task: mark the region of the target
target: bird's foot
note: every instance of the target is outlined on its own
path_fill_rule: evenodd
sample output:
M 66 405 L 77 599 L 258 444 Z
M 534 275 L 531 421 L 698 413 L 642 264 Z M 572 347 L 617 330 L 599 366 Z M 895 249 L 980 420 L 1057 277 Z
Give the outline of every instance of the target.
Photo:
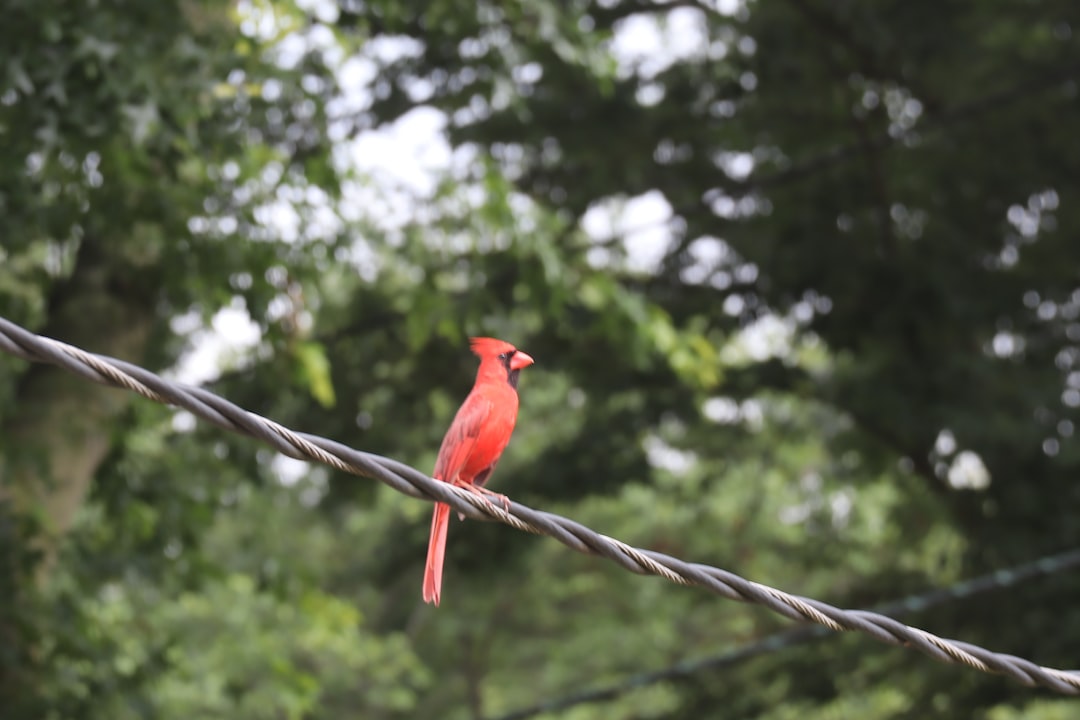
M 481 486 L 474 485 L 470 483 L 461 483 L 457 485 L 485 499 L 489 504 L 493 504 L 492 499 L 502 505 L 503 509 L 508 512 L 510 508 L 510 502 L 507 496 L 499 493 L 496 493 Z M 463 520 L 464 516 L 459 513 L 459 518 Z
M 502 505 L 504 510 L 508 512 L 510 508 L 510 502 L 507 496 L 499 493 L 497 493 L 480 486 L 470 486 L 472 490 L 481 496 L 497 502 Z

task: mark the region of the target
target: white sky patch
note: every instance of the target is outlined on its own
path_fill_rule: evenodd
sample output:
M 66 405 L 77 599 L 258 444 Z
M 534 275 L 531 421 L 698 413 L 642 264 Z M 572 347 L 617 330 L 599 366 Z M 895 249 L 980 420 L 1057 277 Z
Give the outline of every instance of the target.
M 654 190 L 629 199 L 613 198 L 595 204 L 585 213 L 581 223 L 583 231 L 599 241 L 622 236 L 628 255 L 628 265 L 631 270 L 646 272 L 656 271 L 666 251 L 671 237 L 668 224 L 672 217 L 672 207 L 661 192 Z
M 188 433 L 194 430 L 198 421 L 193 414 L 186 410 L 179 410 L 172 415 L 171 424 L 173 431 L 177 433 Z
M 626 231 L 625 239 L 631 270 L 654 271 L 659 265 L 670 242 L 670 233 L 666 224 L 672 217 L 672 207 L 659 191 L 652 191 L 626 202 L 619 225 Z
M 650 435 L 644 439 L 643 443 L 649 463 L 653 466 L 677 474 L 685 474 L 695 463 L 698 457 L 692 452 L 680 450 L 673 447 L 655 435 Z
M 210 328 L 199 328 L 199 317 L 194 312 L 179 316 L 172 321 L 172 329 L 179 334 L 190 334 L 191 349 L 183 354 L 175 366 L 164 375 L 179 382 L 192 385 L 199 385 L 217 377 L 223 369 L 237 366 L 261 340 L 261 331 L 238 300 L 234 300 L 232 304 L 214 315 Z
M 741 419 L 741 414 L 739 404 L 736 400 L 728 397 L 714 397 L 705 401 L 702 410 L 704 416 L 711 421 L 720 424 L 733 424 L 737 422 Z
M 765 415 L 761 401 L 752 398 L 745 400 L 741 403 L 732 398 L 723 395 L 707 399 L 702 406 L 702 412 L 706 419 L 718 424 L 732 424 L 743 423 L 752 431 L 760 431 L 764 426 Z
M 745 0 L 713 0 L 710 2 L 706 1 L 702 4 L 708 4 L 720 14 L 726 16 L 735 16 L 747 6 Z
M 271 38 L 278 32 L 279 26 L 274 13 L 269 9 L 249 0 L 241 0 L 237 5 L 237 13 L 243 18 L 240 24 L 240 29 L 243 34 L 263 40 Z
M 854 490 L 848 488 L 830 494 L 829 505 L 831 512 L 831 520 L 835 529 L 842 529 L 848 525 L 852 511 L 854 507 L 855 495 Z
M 935 441 L 934 449 L 937 454 L 944 457 L 948 456 L 955 452 L 957 448 L 956 438 L 950 430 L 947 428 L 940 431 L 938 436 Z
M 708 52 L 709 41 L 704 11 L 692 8 L 677 8 L 664 15 L 662 20 L 653 15 L 645 14 L 634 15 L 616 24 L 610 50 L 617 63 L 619 74 L 624 78 L 635 74 L 646 79 L 654 77 L 678 61 L 703 56 Z
M 274 457 L 270 464 L 271 471 L 275 476 L 279 483 L 285 486 L 293 486 L 303 478 L 310 470 L 310 463 L 292 458 L 282 454 L 278 453 Z
M 774 357 L 784 358 L 790 356 L 794 349 L 796 323 L 793 318 L 786 318 L 770 313 L 759 318 L 739 332 L 724 348 L 721 355 L 723 360 L 730 363 L 761 362 Z
M 972 451 L 965 450 L 958 453 L 952 462 L 948 470 L 947 477 L 950 486 L 957 489 L 967 489 L 978 490 L 985 489 L 990 483 L 991 478 L 988 470 L 978 454 Z
M 435 217 L 439 210 L 430 203 L 441 179 L 451 176 L 464 181 L 477 160 L 478 150 L 472 146 L 451 147 L 444 135 L 448 120 L 444 113 L 429 107 L 420 107 L 411 111 L 393 123 L 376 130 L 364 132 L 351 141 L 337 145 L 335 163 L 355 176 L 343 182 L 339 212 L 347 222 L 365 221 L 392 235 L 387 240 L 393 241 L 392 232 L 411 222 L 424 222 Z M 484 200 L 483 188 L 462 188 L 478 206 Z
M 735 253 L 726 242 L 718 238 L 710 236 L 702 236 L 692 241 L 687 250 L 694 261 L 681 270 L 680 277 L 683 281 L 689 284 L 701 284 L 713 277 L 720 267 L 734 258 Z
M 336 261 L 347 264 L 352 267 L 365 282 L 371 283 L 375 281 L 383 265 L 382 260 L 371 244 L 363 239 L 359 239 L 347 248 L 341 248 L 336 251 L 335 256 Z
M 1022 336 L 1006 331 L 999 331 L 992 339 L 990 347 L 992 354 L 1000 358 L 1008 358 L 1019 354 L 1023 351 L 1025 343 Z
M 371 102 L 370 86 L 378 74 L 378 66 L 367 57 L 356 56 L 346 59 L 335 73 L 342 96 L 332 99 L 328 112 L 332 117 L 344 117 L 367 110 Z
M 749 429 L 756 432 L 764 428 L 765 415 L 763 406 L 760 400 L 753 399 L 749 399 L 742 402 L 740 406 L 740 413 L 744 422 Z
M 290 243 L 295 242 L 300 238 L 301 226 L 301 218 L 294 205 L 288 201 L 279 200 L 259 206 L 254 211 L 254 218 L 260 224 L 273 229 L 274 234 L 282 240 Z
M 742 181 L 749 177 L 756 165 L 753 155 L 747 152 L 721 152 L 716 154 L 713 159 L 715 164 L 721 169 L 733 180 Z
M 942 428 L 934 442 L 931 457 L 935 459 L 935 473 L 945 480 L 951 488 L 978 490 L 985 489 L 990 483 L 991 478 L 988 470 L 978 454 L 969 450 L 960 450 L 957 438 L 949 428 Z M 951 461 L 947 458 L 952 457 Z
M 419 107 L 409 112 L 388 126 L 361 134 L 349 144 L 347 149 L 351 167 L 361 174 L 399 186 L 422 196 L 428 196 L 434 191 L 439 176 L 449 169 L 454 155 L 444 135 L 447 119 L 444 113 L 429 107 Z
M 339 8 L 336 2 L 332 0 L 296 0 L 297 7 L 313 15 L 320 21 L 326 23 L 332 23 L 336 22 L 339 16 Z

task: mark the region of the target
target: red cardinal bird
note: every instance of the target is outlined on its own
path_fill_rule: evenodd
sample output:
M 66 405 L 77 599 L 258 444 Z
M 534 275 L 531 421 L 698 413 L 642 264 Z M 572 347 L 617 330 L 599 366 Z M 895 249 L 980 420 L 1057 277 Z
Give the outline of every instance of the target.
M 442 442 L 432 477 L 484 494 L 494 495 L 483 488 L 509 441 L 515 425 L 518 408 L 517 385 L 521 369 L 534 363 L 533 359 L 510 344 L 493 338 L 470 338 L 471 349 L 481 359 L 474 387 L 458 411 Z M 423 601 L 439 606 L 450 506 L 437 502 L 433 514 L 423 586 Z

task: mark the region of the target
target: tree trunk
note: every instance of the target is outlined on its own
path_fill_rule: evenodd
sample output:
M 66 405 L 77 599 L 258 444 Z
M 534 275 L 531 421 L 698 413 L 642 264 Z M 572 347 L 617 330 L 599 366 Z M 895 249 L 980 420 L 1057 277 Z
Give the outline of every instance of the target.
M 0 706 L 21 707 L 32 714 L 34 646 L 31 611 L 34 579 L 45 581 L 62 539 L 86 498 L 95 473 L 109 450 L 114 423 L 134 397 L 129 393 L 89 382 L 58 368 L 37 364 L 30 366 L 15 388 L 14 410 L 0 427 L 0 646 L 6 648 L 0 667 Z M 154 321 L 156 283 L 149 282 L 145 268 L 135 269 L 124 256 L 124 244 L 83 240 L 71 276 L 57 285 L 49 299 L 47 323 L 38 332 L 86 349 L 138 362 L 143 358 Z

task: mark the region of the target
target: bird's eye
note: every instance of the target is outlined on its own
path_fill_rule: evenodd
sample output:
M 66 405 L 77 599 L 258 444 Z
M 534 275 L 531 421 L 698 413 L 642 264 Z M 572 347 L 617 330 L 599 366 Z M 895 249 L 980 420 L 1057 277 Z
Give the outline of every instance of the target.
M 506 353 L 502 353 L 497 357 L 501 360 L 505 360 L 508 358 L 508 354 Z

